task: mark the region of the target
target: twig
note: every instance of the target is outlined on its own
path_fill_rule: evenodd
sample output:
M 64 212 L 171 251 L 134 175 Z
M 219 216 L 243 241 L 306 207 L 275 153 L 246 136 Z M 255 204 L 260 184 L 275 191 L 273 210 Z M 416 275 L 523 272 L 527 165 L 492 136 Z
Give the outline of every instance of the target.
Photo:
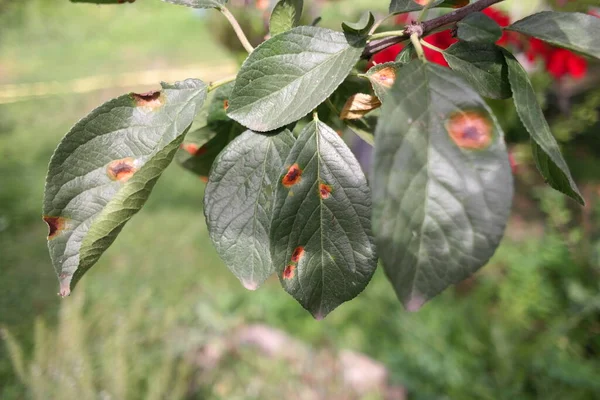
M 431 20 L 423 22 L 420 26 L 423 28 L 423 36 L 424 36 L 445 26 L 459 21 L 463 19 L 468 15 L 472 13 L 481 11 L 497 3 L 504 1 L 505 0 L 480 0 L 472 4 Z M 366 47 L 362 54 L 362 58 L 367 59 L 371 58 L 373 55 L 391 46 L 409 39 L 408 33 L 400 36 L 387 37 L 385 38 L 371 41 Z
M 242 45 L 248 53 L 252 53 L 254 49 L 247 38 L 238 22 L 233 14 L 229 10 L 226 6 L 222 6 L 218 8 L 218 9 L 227 19 L 233 28 L 236 34 Z
M 210 84 L 207 89 L 207 92 L 210 92 L 221 86 L 231 82 L 235 80 L 236 79 L 236 75 L 215 81 L 211 83 Z

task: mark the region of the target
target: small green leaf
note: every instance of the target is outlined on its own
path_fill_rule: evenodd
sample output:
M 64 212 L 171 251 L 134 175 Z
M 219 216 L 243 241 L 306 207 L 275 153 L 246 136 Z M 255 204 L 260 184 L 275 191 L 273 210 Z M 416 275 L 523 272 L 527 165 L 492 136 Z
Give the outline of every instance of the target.
M 600 18 L 582 13 L 560 12 L 545 11 L 527 17 L 509 26 L 506 29 L 518 32 L 535 37 L 557 46 L 562 47 L 583 53 L 600 59 Z
M 392 0 L 389 9 L 389 13 L 392 14 L 403 13 L 422 10 L 424 6 L 413 0 Z M 430 8 L 439 7 L 444 7 L 457 8 L 462 7 L 469 4 L 469 0 L 433 0 Z
M 526 72 L 510 52 L 504 51 L 505 56 L 508 67 L 508 76 L 512 89 L 514 101 L 517 113 L 532 139 L 532 149 L 536 164 L 542 175 L 550 186 L 572 198 L 583 206 L 584 201 L 571 175 L 568 166 L 562 156 L 557 142 L 552 133 L 537 100 L 536 94 Z
M 210 175 L 204 198 L 204 209 L 210 236 L 217 251 L 228 267 L 247 289 L 253 290 L 259 287 L 275 270 L 270 256 L 269 236 L 275 190 L 286 159 L 296 139 L 288 129 L 277 134 L 258 134 L 251 131 L 247 131 L 232 141 L 218 157 Z
M 298 120 L 313 110 L 329 96 L 344 80 L 360 57 L 366 43 L 366 37 L 340 33 L 325 28 L 301 26 L 273 37 L 258 46 L 246 60 L 238 74 L 229 104 L 228 115 L 233 119 L 252 130 L 262 132 L 276 129 Z
M 295 143 L 287 159 L 277 187 L 271 232 L 271 246 L 272 258 L 284 289 L 317 319 L 321 319 L 342 303 L 355 297 L 366 287 L 376 268 L 377 262 L 371 231 L 371 195 L 363 171 L 349 148 L 333 130 L 319 121 L 313 121 L 306 126 Z
M 467 17 L 457 23 L 458 28 L 457 33 L 458 38 L 465 41 L 477 43 L 494 43 L 500 39 L 502 35 L 502 28 L 492 19 L 486 15 L 480 12 L 476 12 L 468 15 Z
M 366 75 L 370 82 L 377 97 L 382 101 L 383 101 L 386 94 L 393 85 L 396 79 L 398 72 L 405 64 L 398 62 L 389 62 L 387 63 L 379 64 L 374 66 L 367 71 Z
M 414 47 L 412 43 L 407 43 L 397 56 L 395 60 L 395 61 L 403 64 L 407 64 L 411 62 L 413 59 L 417 58 L 417 54 Z
M 49 248 L 52 261 L 61 283 L 61 295 L 67 295 L 81 277 L 99 258 L 112 243 L 124 225 L 144 204 L 158 178 L 171 161 L 184 136 L 206 98 L 206 85 L 200 81 L 191 79 L 171 85 L 163 84 L 163 91 L 139 95 L 135 94 L 125 95 L 105 103 L 75 125 L 60 143 L 51 160 L 46 183 L 44 202 L 44 219 L 50 227 Z
M 508 79 L 508 70 L 502 50 L 494 44 L 482 44 L 460 41 L 446 50 L 443 54 L 450 67 L 458 73 L 482 95 L 482 96 L 495 99 L 505 99 L 510 98 L 512 93 Z
M 342 25 L 343 31 L 347 33 L 359 35 L 366 35 L 370 30 L 373 26 L 375 22 L 375 18 L 371 12 L 365 12 L 361 17 L 359 21 L 355 23 L 343 22 Z
M 303 0 L 281 0 L 275 5 L 270 18 L 270 32 L 271 36 L 288 31 L 295 27 L 299 24 L 301 18 L 303 6 Z
M 228 0 L 162 0 L 162 1 L 178 5 L 194 8 L 208 9 L 213 8 L 219 8 L 225 5 Z
M 414 311 L 450 285 L 460 282 L 486 264 L 500 242 L 510 212 L 513 190 L 512 175 L 502 131 L 484 101 L 452 70 L 416 60 L 401 70 L 383 105 L 375 136 L 374 170 L 372 179 L 373 199 L 373 224 L 378 252 L 386 272 L 399 298 L 408 310 Z

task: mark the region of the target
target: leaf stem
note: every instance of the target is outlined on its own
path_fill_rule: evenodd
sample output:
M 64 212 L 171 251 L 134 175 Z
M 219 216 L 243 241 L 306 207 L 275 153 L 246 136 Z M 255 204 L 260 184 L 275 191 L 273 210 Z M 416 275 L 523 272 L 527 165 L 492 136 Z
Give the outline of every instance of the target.
M 422 39 L 421 38 L 420 43 L 421 45 L 437 52 L 444 53 L 444 50 L 429 43 Z
M 431 20 L 425 21 L 418 25 L 423 28 L 423 37 L 445 26 L 459 21 L 463 19 L 467 16 L 472 13 L 481 11 L 491 6 L 505 0 L 480 0 L 467 6 L 458 9 L 454 11 Z M 371 36 L 372 41 L 367 45 L 362 55 L 362 59 L 369 59 L 375 54 L 391 46 L 404 41 L 408 39 L 409 35 L 403 30 L 404 34 L 391 37 L 383 36 L 380 40 Z
M 228 77 L 213 82 L 208 85 L 207 92 L 211 92 L 219 87 L 231 82 L 235 80 L 237 76 L 236 75 Z
M 425 63 L 427 62 L 421 42 L 419 36 L 419 34 L 415 32 L 410 35 L 410 40 L 414 47 L 418 57 L 421 61 Z
M 390 14 L 388 15 L 377 22 L 375 23 L 369 32 L 369 35 L 373 35 L 376 30 L 387 20 L 390 18 L 395 16 L 394 14 Z
M 406 36 L 406 34 L 404 30 L 397 30 L 393 31 L 390 31 L 377 33 L 370 36 L 368 40 L 373 40 L 382 38 L 391 37 L 402 37 Z
M 433 0 L 429 0 L 422 9 L 418 16 L 417 21 L 417 23 L 421 23 L 426 17 Z
M 229 21 L 242 45 L 248 53 L 252 53 L 254 49 L 242 29 L 235 17 L 229 10 L 226 6 L 222 6 L 217 9 L 225 16 L 225 18 Z

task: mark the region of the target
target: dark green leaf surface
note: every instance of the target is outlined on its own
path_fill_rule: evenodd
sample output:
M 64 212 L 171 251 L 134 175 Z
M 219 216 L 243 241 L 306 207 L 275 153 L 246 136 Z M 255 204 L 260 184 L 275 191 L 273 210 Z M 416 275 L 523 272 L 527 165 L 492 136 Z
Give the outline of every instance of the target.
M 114 240 L 124 225 L 144 204 L 158 178 L 171 161 L 184 135 L 206 98 L 206 85 L 200 81 L 191 79 L 171 85 L 163 84 L 163 91 L 141 95 L 125 95 L 104 104 L 75 125 L 60 143 L 51 160 L 47 177 L 44 202 L 44 218 L 50 226 L 49 248 L 52 261 L 61 282 L 61 294 L 66 295 L 79 279 L 98 259 Z
M 219 8 L 227 3 L 228 0 L 163 0 L 163 1 L 174 4 L 179 5 L 195 8 L 201 8 L 206 9 L 215 8 Z
M 480 12 L 476 12 L 468 15 L 467 17 L 457 23 L 458 28 L 457 33 L 458 38 L 465 41 L 477 43 L 494 43 L 502 37 L 502 29 L 496 22 L 486 15 Z
M 275 5 L 270 18 L 270 32 L 271 36 L 288 31 L 295 27 L 299 24 L 301 18 L 303 6 L 303 0 L 281 0 Z
M 371 231 L 371 195 L 363 171 L 352 153 L 336 132 L 319 121 L 313 121 L 306 126 L 295 143 L 287 159 L 277 188 L 271 233 L 272 258 L 284 289 L 290 294 L 317 319 L 323 318 L 340 304 L 353 298 L 365 288 L 375 270 L 377 262 Z M 291 179 L 289 172 L 297 167 L 302 174 L 292 174 L 295 179 Z
M 360 35 L 364 35 L 368 33 L 373 26 L 375 22 L 375 18 L 371 12 L 367 12 L 362 15 L 360 20 L 355 23 L 343 22 L 342 25 L 343 31 L 348 33 Z
M 413 59 L 417 58 L 417 56 L 416 52 L 412 43 L 407 43 L 397 56 L 395 60 L 395 61 L 403 64 L 407 64 L 411 62 Z
M 366 42 L 364 37 L 340 33 L 325 28 L 302 26 L 275 36 L 257 47 L 244 63 L 237 77 L 227 113 L 230 117 L 252 130 L 262 132 L 276 129 L 298 120 L 313 110 L 329 96 L 344 80 L 360 57 Z
M 275 189 L 286 159 L 296 139 L 288 129 L 280 133 L 267 135 L 246 131 L 227 146 L 217 159 L 205 191 L 204 208 L 210 235 L 217 251 L 227 266 L 248 290 L 256 290 L 275 270 L 270 254 L 269 237 Z
M 449 48 L 443 53 L 444 57 L 452 69 L 458 73 L 482 95 L 482 96 L 495 99 L 503 99 L 510 98 L 512 93 L 508 79 L 508 70 L 502 50 L 494 44 L 482 44 L 460 41 Z
M 572 198 L 583 205 L 584 201 L 571 175 L 568 166 L 562 156 L 557 142 L 553 135 L 537 100 L 536 94 L 526 72 L 512 54 L 505 52 L 506 60 L 508 67 L 508 74 L 513 93 L 516 110 L 523 124 L 531 136 L 533 143 L 533 153 L 536 164 L 542 175 L 550 186 Z
M 390 14 L 397 13 L 403 13 L 421 10 L 424 7 L 412 0 L 392 0 L 389 9 Z M 445 7 L 458 8 L 469 4 L 469 0 L 433 0 L 433 2 L 429 8 L 440 7 Z
M 458 75 L 445 68 L 415 60 L 402 70 L 384 103 L 375 136 L 374 168 L 372 181 L 373 195 L 373 224 L 378 252 L 386 272 L 399 298 L 408 310 L 414 311 L 450 285 L 462 281 L 485 264 L 493 254 L 501 239 L 510 212 L 513 189 L 512 176 L 502 132 L 486 104 Z M 465 145 L 475 138 L 486 145 L 473 148 Z
M 540 13 L 534 14 L 514 23 L 506 29 L 522 33 L 527 35 L 536 37 L 554 45 L 577 51 L 600 59 L 600 18 L 590 15 L 581 13 L 557 12 L 546 11 Z

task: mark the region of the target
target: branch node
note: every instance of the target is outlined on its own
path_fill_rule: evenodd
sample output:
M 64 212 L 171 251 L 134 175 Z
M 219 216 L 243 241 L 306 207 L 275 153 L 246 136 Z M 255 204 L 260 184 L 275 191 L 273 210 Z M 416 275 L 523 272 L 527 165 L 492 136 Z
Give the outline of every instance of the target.
M 413 22 L 405 27 L 405 31 L 406 35 L 410 37 L 414 34 L 416 34 L 418 38 L 422 37 L 424 33 L 424 28 L 422 24 L 413 21 Z

